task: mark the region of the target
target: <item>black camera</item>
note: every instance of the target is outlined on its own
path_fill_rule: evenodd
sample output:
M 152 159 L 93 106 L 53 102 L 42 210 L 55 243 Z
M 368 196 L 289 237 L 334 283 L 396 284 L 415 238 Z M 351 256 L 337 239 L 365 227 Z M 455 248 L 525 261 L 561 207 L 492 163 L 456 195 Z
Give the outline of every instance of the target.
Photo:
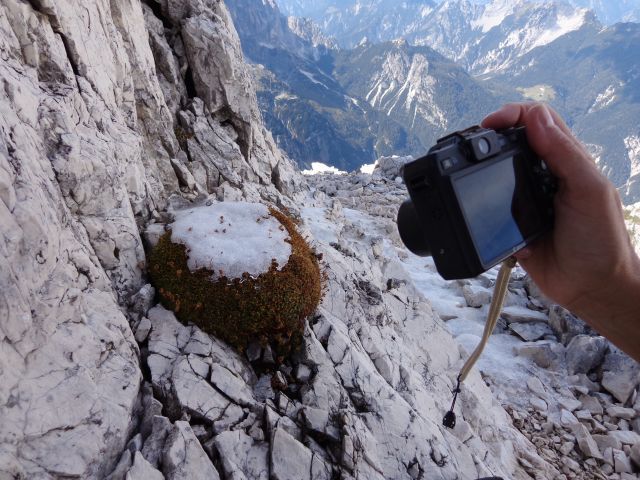
M 404 166 L 403 177 L 411 199 L 403 202 L 398 214 L 398 228 L 402 240 L 409 250 L 420 256 L 432 255 L 439 274 L 446 280 L 474 277 L 496 265 L 530 243 L 553 227 L 554 215 L 553 203 L 557 182 L 544 163 L 529 147 L 523 127 L 496 131 L 475 126 L 466 130 L 453 133 L 439 140 L 426 155 Z

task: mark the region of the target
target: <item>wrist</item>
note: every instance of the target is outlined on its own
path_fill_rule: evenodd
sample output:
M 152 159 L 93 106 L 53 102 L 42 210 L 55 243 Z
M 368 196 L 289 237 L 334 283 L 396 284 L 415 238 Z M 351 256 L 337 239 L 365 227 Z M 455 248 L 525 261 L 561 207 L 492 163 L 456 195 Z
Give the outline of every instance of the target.
M 607 279 L 603 278 L 601 283 L 602 287 L 597 290 L 584 295 L 568 306 L 569 310 L 580 317 L 599 333 L 610 340 L 629 355 L 640 361 L 640 311 L 638 304 L 640 293 L 640 259 L 633 252 L 630 259 L 614 271 Z

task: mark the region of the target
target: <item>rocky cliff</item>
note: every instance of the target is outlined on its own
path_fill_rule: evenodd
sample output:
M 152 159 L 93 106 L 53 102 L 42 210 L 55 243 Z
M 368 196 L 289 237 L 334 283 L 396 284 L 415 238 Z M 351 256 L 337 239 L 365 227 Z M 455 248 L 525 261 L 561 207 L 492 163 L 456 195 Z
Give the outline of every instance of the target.
M 0 477 L 33 478 L 59 477 L 76 478 L 102 477 L 111 471 L 136 426 L 135 409 L 142 377 L 137 345 L 131 332 L 127 301 L 142 285 L 145 257 L 139 228 L 163 214 L 171 194 L 187 200 L 208 195 L 269 201 L 285 206 L 297 183 L 290 161 L 277 150 L 262 124 L 235 30 L 223 2 L 142 4 L 138 1 L 8 1 L 0 5 L 0 199 L 0 370 L 3 376 L 0 391 Z
M 354 222 L 340 214 L 340 205 L 321 193 L 311 194 L 289 159 L 279 151 L 263 125 L 235 29 L 223 2 L 215 0 L 163 1 L 114 0 L 3 0 L 0 10 L 0 310 L 0 478 L 38 479 L 63 478 L 157 479 L 164 478 L 288 479 L 383 478 L 471 479 L 492 473 L 519 480 L 536 472 L 550 479 L 557 473 L 516 429 L 477 373 L 471 376 L 459 404 L 459 427 L 451 432 L 440 425 L 461 360 L 458 346 L 395 258 L 392 222 L 368 229 L 372 221 L 367 215 Z M 270 351 L 255 347 L 242 355 L 191 325 L 183 325 L 155 302 L 153 288 L 146 283 L 145 250 L 173 209 L 189 204 L 227 200 L 260 201 L 287 208 L 301 218 L 323 257 L 328 280 L 324 302 L 306 326 L 304 346 L 298 356 L 276 369 Z

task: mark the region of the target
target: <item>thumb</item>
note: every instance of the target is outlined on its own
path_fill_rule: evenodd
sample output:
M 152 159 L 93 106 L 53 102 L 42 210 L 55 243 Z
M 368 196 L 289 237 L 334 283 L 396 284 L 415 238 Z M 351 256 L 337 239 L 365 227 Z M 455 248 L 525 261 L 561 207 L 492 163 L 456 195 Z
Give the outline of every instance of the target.
M 589 170 L 598 171 L 591 158 L 574 137 L 559 125 L 548 107 L 543 104 L 536 104 L 525 113 L 522 123 L 526 126 L 528 142 L 533 150 L 544 160 L 551 171 L 559 178 L 563 180 L 568 180 Z

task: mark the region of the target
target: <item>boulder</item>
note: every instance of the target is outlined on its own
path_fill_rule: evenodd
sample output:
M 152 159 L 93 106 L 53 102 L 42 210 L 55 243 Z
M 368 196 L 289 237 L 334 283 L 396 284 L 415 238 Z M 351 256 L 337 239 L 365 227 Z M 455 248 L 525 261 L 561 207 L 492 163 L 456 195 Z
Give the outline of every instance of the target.
M 218 472 L 210 461 L 192 430 L 188 422 L 182 421 L 176 421 L 172 430 L 167 437 L 163 454 L 163 474 L 167 480 L 191 479 L 194 480 L 220 480 Z
M 558 305 L 553 305 L 550 309 L 548 318 L 549 324 L 560 342 L 566 345 L 577 335 L 586 334 L 589 330 L 588 326 L 580 319 L 564 308 Z
M 506 323 L 536 323 L 541 322 L 545 323 L 549 321 L 548 316 L 544 313 L 539 311 L 531 310 L 525 307 L 519 306 L 508 306 L 503 308 L 500 316 L 508 322 Z
M 132 466 L 126 474 L 125 480 L 164 480 L 165 478 L 162 473 L 153 467 L 143 456 L 140 452 L 135 452 L 135 454 Z
M 271 470 L 271 477 L 275 480 L 330 480 L 331 476 L 331 470 L 326 463 L 315 455 L 306 447 L 297 441 L 283 429 L 277 428 L 274 432 L 272 441 L 270 466 Z
M 490 304 L 492 297 L 492 292 L 488 289 L 478 286 L 469 285 L 465 285 L 462 289 L 463 295 L 465 299 L 468 306 L 471 307 L 477 308 Z
M 566 362 L 568 373 L 572 375 L 578 373 L 587 373 L 599 366 L 608 347 L 608 341 L 603 337 L 594 337 L 582 334 L 578 334 L 572 338 L 567 346 L 566 353 Z
M 265 442 L 255 440 L 241 430 L 227 431 L 216 436 L 214 441 L 215 447 L 221 459 L 222 467 L 226 478 L 243 478 L 247 480 L 269 480 L 269 444 Z
M 606 408 L 606 411 L 609 416 L 613 418 L 617 418 L 630 420 L 636 417 L 638 414 L 635 409 L 631 408 L 627 408 L 616 405 L 613 405 Z
M 530 359 L 536 363 L 539 367 L 546 368 L 557 367 L 563 364 L 565 353 L 564 348 L 562 345 L 555 342 L 542 340 L 543 341 L 531 342 L 526 342 L 514 347 L 514 352 L 519 356 Z
M 619 402 L 623 404 L 627 402 L 633 392 L 640 383 L 640 365 L 617 348 L 612 347 L 610 352 L 606 355 L 605 360 L 602 366 L 603 376 L 601 381 L 603 388 L 612 394 Z
M 578 423 L 573 426 L 572 431 L 576 438 L 576 441 L 581 451 L 585 457 L 599 459 L 603 459 L 602 454 L 597 444 L 585 426 L 579 423 Z
M 526 342 L 533 342 L 552 334 L 551 330 L 547 323 L 537 322 L 530 323 L 509 323 L 509 329 L 519 337 Z
M 413 157 L 409 156 L 394 156 L 386 157 L 382 156 L 376 160 L 373 175 L 379 175 L 384 178 L 390 180 L 394 180 L 398 177 L 402 177 L 402 169 L 405 164 L 413 160 Z
M 636 443 L 631 449 L 630 458 L 634 463 L 637 466 L 635 467 L 640 469 L 640 443 Z

